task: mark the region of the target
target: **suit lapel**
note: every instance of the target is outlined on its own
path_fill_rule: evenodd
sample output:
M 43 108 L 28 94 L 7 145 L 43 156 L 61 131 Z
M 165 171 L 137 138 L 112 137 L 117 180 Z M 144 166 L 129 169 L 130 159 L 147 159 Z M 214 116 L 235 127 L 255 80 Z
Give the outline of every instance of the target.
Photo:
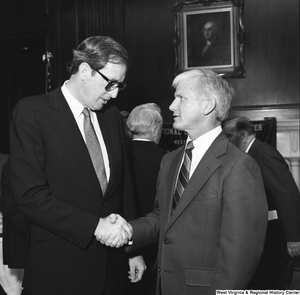
M 77 162 L 81 169 L 86 175 L 95 187 L 101 192 L 101 188 L 90 157 L 86 146 L 76 122 L 72 113 L 60 89 L 50 94 L 50 107 L 56 111 L 51 115 L 50 114 L 50 119 L 55 127 L 57 132 L 60 134 L 62 140 L 73 156 L 75 161 Z
M 172 226 L 172 225 L 178 218 L 186 209 L 214 172 L 218 169 L 221 164 L 218 157 L 226 153 L 228 142 L 226 135 L 222 132 L 215 140 L 204 155 L 199 163 L 183 193 L 174 213 L 172 214 L 168 228 Z M 174 188 L 172 194 L 172 199 L 174 194 Z
M 175 191 L 176 188 L 177 178 L 181 164 L 182 159 L 185 146 L 182 146 L 182 147 L 176 150 L 174 156 L 170 159 L 169 163 L 169 167 L 167 167 L 168 178 L 167 179 L 166 184 L 166 188 L 165 193 L 166 191 L 166 197 L 165 199 L 166 203 L 167 217 L 169 218 L 173 209 L 172 208 L 172 204 Z

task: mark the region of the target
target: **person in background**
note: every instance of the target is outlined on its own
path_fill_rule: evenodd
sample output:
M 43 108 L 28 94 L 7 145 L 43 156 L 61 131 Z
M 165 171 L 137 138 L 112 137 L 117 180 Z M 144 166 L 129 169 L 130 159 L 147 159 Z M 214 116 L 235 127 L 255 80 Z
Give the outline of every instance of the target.
M 299 191 L 286 162 L 276 148 L 257 139 L 252 123 L 248 118 L 242 117 L 229 120 L 224 123 L 223 129 L 230 141 L 243 151 L 247 153 L 255 159 L 259 166 L 263 177 L 265 191 L 267 196 L 269 218 L 266 239 L 263 254 L 257 270 L 248 286 L 249 289 L 258 289 L 262 290 L 279 289 L 289 289 L 292 285 L 294 266 L 294 257 L 300 256 L 300 196 Z
M 254 159 L 231 144 L 221 128 L 221 123 L 227 118 L 234 94 L 232 87 L 214 72 L 206 69 L 200 69 L 183 72 L 174 78 L 175 98 L 169 108 L 173 112 L 174 128 L 188 133 L 186 145 L 166 154 L 162 161 L 157 184 L 156 200 L 153 211 L 145 216 L 130 222 L 133 229 L 133 244 L 126 249 L 130 251 L 134 251 L 159 239 L 157 294 L 168 295 L 180 295 L 184 294 L 197 295 L 206 294 L 215 295 L 217 290 L 242 289 L 246 288 L 258 265 L 263 249 L 267 225 L 267 204 L 260 169 Z
M 30 295 L 30 292 L 22 288 L 22 283 L 27 255 L 29 232 L 29 221 L 15 206 L 11 194 L 9 174 L 9 162 L 7 161 L 3 167 L 1 175 L 1 188 L 0 192 L 1 200 L 0 205 L 3 216 L 3 236 L 1 244 L 1 257 L 3 260 L 1 266 L 0 282 L 5 292 L 4 294 L 11 295 Z
M 0 294 L 19 295 L 21 294 L 22 290 L 23 269 L 13 269 L 9 268 L 7 264 L 4 260 L 5 260 L 3 252 L 3 245 L 4 227 L 3 209 L 2 202 L 3 198 L 2 194 L 3 188 L 3 183 L 2 176 L 4 167 L 7 162 L 9 155 L 7 154 L 0 153 L 0 201 L 1 199 L 0 206 Z
M 158 146 L 160 140 L 163 124 L 160 107 L 154 103 L 147 103 L 138 106 L 133 109 L 128 117 L 127 124 L 133 135 L 133 139 L 129 147 L 129 159 L 134 186 L 134 190 L 137 202 L 137 209 L 139 217 L 143 216 L 152 211 L 156 192 L 156 185 L 160 164 L 163 157 L 167 152 Z M 128 294 L 142 295 L 154 295 L 156 287 L 156 271 L 155 263 L 157 258 L 158 244 L 155 243 L 138 250 L 136 254 L 142 255 L 145 261 L 147 268 L 141 281 L 135 284 L 130 284 Z
M 132 140 L 132 134 L 130 130 L 127 125 L 127 120 L 130 113 L 129 111 L 124 110 L 120 112 L 123 122 L 125 132 L 127 143 L 128 144 L 130 144 Z
M 71 77 L 61 87 L 49 93 L 25 98 L 19 101 L 13 111 L 10 132 L 10 179 L 13 199 L 16 207 L 30 220 L 30 234 L 28 255 L 25 268 L 23 286 L 34 295 L 100 295 L 116 295 L 123 294 L 127 278 L 128 265 L 127 256 L 123 247 L 132 237 L 132 231 L 125 219 L 133 220 L 137 215 L 126 151 L 126 142 L 123 125 L 119 110 L 108 102 L 114 99 L 125 86 L 124 81 L 130 60 L 126 50 L 110 37 L 100 36 L 93 36 L 84 40 L 73 52 L 73 58 L 68 67 Z M 145 267 L 141 257 L 132 258 L 131 264 L 137 269 L 136 276 L 131 278 L 132 282 L 139 280 Z M 104 237 L 110 234 L 106 245 L 98 242 Z

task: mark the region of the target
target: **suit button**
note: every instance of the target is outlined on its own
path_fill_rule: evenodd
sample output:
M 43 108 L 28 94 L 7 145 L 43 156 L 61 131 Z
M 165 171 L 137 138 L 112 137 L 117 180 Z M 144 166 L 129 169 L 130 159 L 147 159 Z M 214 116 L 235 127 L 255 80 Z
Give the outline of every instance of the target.
M 105 205 L 107 203 L 104 201 L 102 201 L 102 205 Z
M 159 272 L 161 272 L 161 268 L 159 266 L 158 271 Z
M 165 245 L 169 244 L 169 240 L 167 239 L 165 239 L 164 242 Z

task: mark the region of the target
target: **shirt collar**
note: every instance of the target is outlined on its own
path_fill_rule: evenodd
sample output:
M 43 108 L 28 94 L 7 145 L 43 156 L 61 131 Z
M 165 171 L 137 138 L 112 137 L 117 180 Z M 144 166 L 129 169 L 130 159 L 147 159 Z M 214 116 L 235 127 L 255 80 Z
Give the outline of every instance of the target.
M 84 106 L 76 99 L 74 97 L 68 90 L 67 87 L 68 80 L 66 81 L 65 81 L 61 89 L 64 96 L 73 114 L 76 119 L 81 115 L 84 108 Z
M 217 126 L 217 127 L 208 132 L 194 140 L 193 142 L 195 149 L 206 149 L 206 151 L 215 139 L 222 131 L 222 130 L 221 126 Z M 188 136 L 186 143 L 186 144 L 190 141 L 191 141 L 190 137 Z
M 151 142 L 151 140 L 143 138 L 135 138 L 131 140 L 136 141 L 146 141 Z
M 251 147 L 255 140 L 255 136 L 249 144 L 245 152 L 248 153 Z

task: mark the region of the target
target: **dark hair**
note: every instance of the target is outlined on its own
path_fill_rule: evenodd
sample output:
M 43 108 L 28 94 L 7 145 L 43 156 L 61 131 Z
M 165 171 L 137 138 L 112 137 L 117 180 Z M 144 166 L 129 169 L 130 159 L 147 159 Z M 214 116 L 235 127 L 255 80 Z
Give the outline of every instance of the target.
M 255 134 L 254 126 L 253 125 L 249 119 L 245 117 L 238 117 L 240 118 L 235 118 L 236 122 L 236 123 L 235 127 L 238 132 L 245 131 L 250 135 Z
M 89 64 L 92 69 L 100 70 L 105 67 L 108 62 L 118 64 L 125 64 L 129 69 L 130 63 L 130 59 L 126 49 L 117 42 L 111 38 L 106 36 L 93 36 L 86 39 L 78 46 L 76 50 L 73 50 L 73 59 L 67 65 L 67 69 L 71 74 L 75 74 L 78 70 L 81 63 L 85 62 Z

